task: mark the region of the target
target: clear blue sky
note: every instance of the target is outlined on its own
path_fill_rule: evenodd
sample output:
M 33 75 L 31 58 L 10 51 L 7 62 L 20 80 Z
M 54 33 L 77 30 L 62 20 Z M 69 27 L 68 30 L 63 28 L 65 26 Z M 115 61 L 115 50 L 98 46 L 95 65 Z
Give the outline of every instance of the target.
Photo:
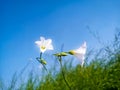
M 97 31 L 102 41 L 105 42 L 112 39 L 115 28 L 120 27 L 120 0 L 1 0 L 0 3 L 0 77 L 7 81 L 8 80 L 9 80 L 13 73 L 20 70 L 26 65 L 29 60 L 29 58 L 35 59 L 39 54 L 39 50 L 35 44 L 34 42 L 39 39 L 40 36 L 43 36 L 47 38 L 51 38 L 53 39 L 53 43 L 55 50 L 56 51 L 60 50 L 61 45 L 64 43 L 64 50 L 67 50 L 77 48 L 83 43 L 81 42 L 87 41 L 88 47 L 95 47 L 95 48 L 99 46 L 97 40 L 91 35 L 86 27 L 87 26 L 89 26 L 92 31 Z M 50 63 L 50 61 L 47 62 Z

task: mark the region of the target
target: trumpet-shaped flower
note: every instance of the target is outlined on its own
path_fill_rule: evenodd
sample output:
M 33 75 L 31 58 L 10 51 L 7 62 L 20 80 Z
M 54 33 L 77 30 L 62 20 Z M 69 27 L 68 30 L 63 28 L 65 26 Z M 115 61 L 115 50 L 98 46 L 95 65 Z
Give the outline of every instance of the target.
M 86 52 L 87 46 L 85 41 L 80 47 L 80 48 L 74 50 L 70 50 L 69 53 L 70 54 L 76 56 L 80 61 L 81 59 L 81 66 L 83 66 Z
M 39 47 L 41 52 L 43 53 L 47 50 L 53 50 L 52 39 L 46 39 L 46 41 L 44 37 L 40 37 L 40 41 L 35 41 L 35 42 Z

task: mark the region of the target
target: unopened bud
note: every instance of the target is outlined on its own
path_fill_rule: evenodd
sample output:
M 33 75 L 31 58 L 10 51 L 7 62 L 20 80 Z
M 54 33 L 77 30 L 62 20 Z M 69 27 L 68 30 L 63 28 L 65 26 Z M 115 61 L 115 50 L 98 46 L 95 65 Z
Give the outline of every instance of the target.
M 44 58 L 40 59 L 40 63 L 46 65 L 48 63 L 43 59 Z
M 67 56 L 67 53 L 65 52 L 61 52 L 59 53 L 53 54 L 58 57 L 63 56 Z
M 76 53 L 72 50 L 71 49 L 68 53 L 72 55 L 74 55 Z

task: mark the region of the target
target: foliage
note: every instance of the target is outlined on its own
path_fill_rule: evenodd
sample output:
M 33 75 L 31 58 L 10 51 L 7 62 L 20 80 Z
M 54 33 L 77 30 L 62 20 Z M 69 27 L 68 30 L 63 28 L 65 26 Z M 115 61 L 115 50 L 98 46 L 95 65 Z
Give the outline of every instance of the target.
M 71 90 L 108 90 L 120 90 L 120 32 L 117 32 L 119 33 L 115 35 L 115 38 L 114 43 L 113 41 L 111 45 L 106 46 L 103 48 L 102 49 L 101 53 L 100 53 L 96 55 L 100 55 L 102 53 L 101 57 L 97 58 L 94 56 L 95 58 L 88 64 L 84 65 L 84 67 L 82 67 L 79 65 L 73 67 L 71 62 L 65 62 L 62 68 L 64 73 L 65 73 L 65 77 L 71 88 Z M 45 74 L 41 76 L 43 78 L 39 79 L 37 75 L 35 76 L 34 77 L 33 72 L 31 72 L 28 79 L 26 83 L 22 81 L 18 88 L 15 86 L 17 81 L 15 75 L 13 77 L 11 84 L 8 88 L 8 90 L 45 90 L 69 90 L 69 89 L 66 85 L 64 80 L 63 79 L 62 72 L 61 70 L 59 71 L 54 75 L 52 74 L 55 72 L 54 69 L 50 72 L 47 73 L 49 74 Z M 0 86 L 2 90 L 4 90 L 2 84 L 2 82 L 0 82 Z M 88 56 L 86 59 L 89 58 Z

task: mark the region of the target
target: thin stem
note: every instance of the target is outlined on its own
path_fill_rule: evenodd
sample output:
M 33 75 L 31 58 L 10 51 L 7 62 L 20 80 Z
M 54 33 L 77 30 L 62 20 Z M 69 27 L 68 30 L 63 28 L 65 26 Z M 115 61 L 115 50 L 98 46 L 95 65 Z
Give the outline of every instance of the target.
M 45 65 L 43 64 L 42 64 L 47 73 L 48 73 L 48 71 Z
M 41 63 L 43 67 L 49 76 L 49 73 L 44 63 Z M 40 61 L 42 58 L 42 51 L 40 54 Z M 53 78 L 52 80 L 54 81 Z
M 48 74 L 48 71 L 46 67 L 43 63 L 40 63 L 44 66 L 43 67 L 46 71 Z M 40 54 L 40 61 L 42 58 L 42 51 Z
M 40 60 L 42 57 L 42 51 L 40 54 Z
M 71 90 L 71 88 L 66 79 L 65 76 L 62 66 L 62 59 L 60 55 L 59 60 L 60 64 L 63 77 L 64 80 L 69 89 Z

